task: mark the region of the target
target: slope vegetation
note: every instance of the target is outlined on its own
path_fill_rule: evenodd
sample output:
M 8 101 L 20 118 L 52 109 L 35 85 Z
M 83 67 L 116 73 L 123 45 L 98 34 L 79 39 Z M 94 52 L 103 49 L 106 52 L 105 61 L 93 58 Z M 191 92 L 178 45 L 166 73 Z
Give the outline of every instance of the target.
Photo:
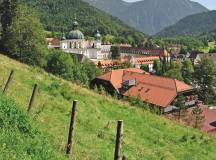
M 0 150 L 0 159 L 5 160 L 17 159 L 34 160 L 42 160 L 46 159 L 53 160 L 59 159 L 60 160 L 67 159 L 62 153 L 58 151 L 53 143 L 51 138 L 46 135 L 46 132 L 40 132 L 35 122 L 22 110 L 20 106 L 16 105 L 13 101 L 7 98 L 0 93 Z
M 54 143 L 59 145 L 55 146 L 61 151 L 64 150 L 67 137 L 68 125 L 70 120 L 71 102 L 74 98 L 79 101 L 75 132 L 74 155 L 73 159 L 92 160 L 108 160 L 113 159 L 116 124 L 116 120 L 120 119 L 124 119 L 124 140 L 122 152 L 127 155 L 132 160 L 158 160 L 162 159 L 171 160 L 183 160 L 187 159 L 194 160 L 214 160 L 216 155 L 215 151 L 216 141 L 212 138 L 198 131 L 170 121 L 158 116 L 154 115 L 143 109 L 131 106 L 124 102 L 115 100 L 108 96 L 98 94 L 89 90 L 58 78 L 46 73 L 42 69 L 35 68 L 19 63 L 4 56 L 0 55 L 0 72 L 1 82 L 5 80 L 11 69 L 15 69 L 15 73 L 13 82 L 8 91 L 7 95 L 13 98 L 22 106 L 27 106 L 34 83 L 37 83 L 40 87 L 39 95 L 31 114 L 38 123 L 40 123 L 43 131 L 49 133 L 54 139 Z
M 129 25 L 132 26 L 141 31 L 148 34 L 155 34 L 164 28 L 173 24 L 180 20 L 180 19 L 193 14 L 200 13 L 208 10 L 198 3 L 187 0 L 143 0 L 136 2 L 132 3 L 128 3 L 122 0 L 83 0 L 88 2 L 92 5 L 117 17 Z
M 42 22 L 44 25 L 46 30 L 50 31 L 67 32 L 72 29 L 72 23 L 75 17 L 76 16 L 80 24 L 80 28 L 85 34 L 89 36 L 94 36 L 97 29 L 104 35 L 109 34 L 116 36 L 121 36 L 126 38 L 128 34 L 129 35 L 140 37 L 144 37 L 143 33 L 138 32 L 134 29 L 130 27 L 118 19 L 110 15 L 91 6 L 87 3 L 80 0 L 38 0 L 37 1 L 33 0 L 19 0 L 26 3 L 38 11 L 41 17 Z
M 189 16 L 185 18 L 184 18 L 172 26 L 169 27 L 163 30 L 156 35 L 158 36 L 162 36 L 162 37 L 166 36 L 170 36 L 187 35 L 198 35 L 204 32 L 209 32 L 210 35 L 213 30 L 216 30 L 216 11 L 208 11 L 210 12 L 206 12 Z

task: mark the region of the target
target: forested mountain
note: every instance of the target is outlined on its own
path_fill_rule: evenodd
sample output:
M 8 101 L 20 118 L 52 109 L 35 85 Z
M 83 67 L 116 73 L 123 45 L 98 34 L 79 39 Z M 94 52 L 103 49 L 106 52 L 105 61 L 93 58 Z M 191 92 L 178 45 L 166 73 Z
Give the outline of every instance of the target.
M 72 27 L 72 23 L 76 14 L 77 20 L 80 24 L 79 29 L 83 31 L 85 35 L 92 36 L 94 35 L 97 29 L 103 34 L 101 35 L 109 34 L 127 39 L 132 37 L 136 42 L 144 38 L 144 34 L 136 31 L 135 29 L 130 27 L 117 18 L 103 12 L 91 6 L 87 3 L 80 0 L 45 0 L 47 1 L 41 0 L 19 0 L 26 3 L 38 11 L 41 17 L 42 22 L 44 25 L 46 30 L 53 31 L 60 31 L 64 30 L 66 32 L 70 31 Z
M 210 12 L 206 12 L 193 15 L 187 17 L 180 20 L 180 21 L 173 25 L 163 30 L 156 35 L 158 36 L 162 36 L 162 37 L 166 36 L 170 36 L 187 35 L 198 35 L 202 33 L 207 34 L 215 33 L 216 29 L 216 11 L 208 11 Z
M 200 13 L 208 10 L 197 2 L 193 2 L 189 0 L 144 0 L 132 3 L 128 3 L 122 0 L 83 0 L 88 2 L 92 5 L 115 16 L 120 18 L 123 21 L 129 25 L 132 26 L 141 31 L 148 34 L 154 34 L 158 32 L 164 28 L 171 25 L 175 23 L 182 18 L 193 14 Z

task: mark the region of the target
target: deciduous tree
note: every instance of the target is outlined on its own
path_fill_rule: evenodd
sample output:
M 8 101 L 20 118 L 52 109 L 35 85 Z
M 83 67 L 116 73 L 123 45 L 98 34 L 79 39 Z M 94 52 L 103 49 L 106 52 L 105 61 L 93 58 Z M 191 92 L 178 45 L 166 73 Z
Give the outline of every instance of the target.
M 23 62 L 33 65 L 37 65 L 41 66 L 45 65 L 45 56 L 47 52 L 47 45 L 45 39 L 45 33 L 41 23 L 38 17 L 34 11 L 26 6 L 20 5 L 17 8 L 16 12 L 16 16 L 13 18 L 11 26 L 9 30 L 10 34 L 10 38 L 9 39 L 5 45 L 9 53 L 9 55 Z
M 194 82 L 198 92 L 199 97 L 206 103 L 208 104 L 210 103 L 214 103 L 216 100 L 215 98 L 216 94 L 216 65 L 213 60 L 209 58 L 206 56 L 204 56 L 201 60 L 195 67 L 194 78 Z

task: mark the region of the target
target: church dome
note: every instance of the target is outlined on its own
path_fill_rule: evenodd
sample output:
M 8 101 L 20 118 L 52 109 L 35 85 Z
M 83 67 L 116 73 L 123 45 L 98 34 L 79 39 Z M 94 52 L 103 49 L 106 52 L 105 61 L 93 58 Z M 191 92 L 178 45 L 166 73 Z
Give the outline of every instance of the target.
M 71 39 L 84 39 L 84 34 L 79 30 L 73 30 L 69 32 L 68 38 Z
M 97 29 L 96 35 L 95 33 L 95 38 L 99 40 L 100 38 L 101 40 L 101 35 L 99 31 Z
M 79 24 L 76 19 L 75 17 L 75 20 L 73 22 L 73 30 L 69 32 L 68 38 L 71 39 L 84 39 L 84 35 L 81 31 L 77 29 L 79 25 Z

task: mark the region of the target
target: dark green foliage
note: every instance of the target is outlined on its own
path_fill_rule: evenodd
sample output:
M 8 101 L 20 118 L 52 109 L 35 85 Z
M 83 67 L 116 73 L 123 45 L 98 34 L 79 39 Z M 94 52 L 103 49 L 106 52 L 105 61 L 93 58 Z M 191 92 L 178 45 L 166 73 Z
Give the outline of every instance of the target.
M 160 60 L 156 60 L 155 62 L 154 60 L 154 68 L 156 75 L 162 75 L 163 71 L 162 73 L 162 65 L 163 65 Z
M 184 80 L 185 83 L 190 84 L 192 83 L 193 76 L 194 70 L 192 63 L 190 59 L 186 59 L 186 60 L 182 62 L 182 69 L 181 67 L 182 76 Z
M 216 90 L 215 92 L 216 84 L 216 65 L 212 59 L 210 59 L 206 56 L 204 56 L 199 63 L 195 66 L 195 70 L 194 74 L 195 84 L 197 85 L 198 93 L 200 97 L 200 99 L 204 101 L 204 102 L 208 104 L 210 103 L 214 103 L 215 102 Z
M 12 100 L 8 99 L 0 93 L 0 146 L 1 144 L 0 151 L 0 155 L 1 159 L 7 160 L 16 159 L 24 159 L 41 160 L 48 159 L 52 160 L 59 159 L 66 159 L 55 147 L 50 137 L 46 137 L 38 128 L 31 118 L 22 110 Z
M 148 72 L 149 72 L 149 66 L 147 65 L 141 65 L 141 67 L 140 68 L 145 71 Z
M 83 62 L 78 62 L 77 58 L 76 57 L 72 57 L 71 55 L 60 50 L 51 50 L 49 55 L 48 56 L 47 60 L 48 58 L 46 69 L 49 72 L 62 77 L 65 79 L 69 80 L 86 85 L 88 86 L 93 79 L 97 77 L 100 73 L 100 71 L 93 63 L 88 60 L 86 60 Z
M 9 52 L 8 51 L 5 45 L 9 41 L 11 37 L 10 28 L 12 24 L 13 18 L 15 17 L 16 13 L 17 4 L 17 0 L 3 0 L 3 1 L 0 5 L 0 11 L 1 19 L 0 19 L 2 31 L 1 36 L 0 47 L 1 47 L 0 49 L 5 52 Z
M 19 5 L 16 9 L 15 15 L 12 19 L 12 21 L 11 25 L 7 31 L 11 34 L 9 35 L 4 35 L 3 31 L 3 35 L 7 37 L 7 39 L 5 42 L 3 38 L 2 40 L 3 45 L 5 46 L 8 52 L 7 53 L 9 56 L 19 60 L 19 61 L 27 63 L 33 65 L 44 66 L 46 62 L 45 61 L 45 57 L 47 50 L 47 45 L 45 41 L 45 36 L 43 28 L 36 14 L 36 13 L 26 6 L 23 6 Z
M 120 47 L 118 46 L 113 46 L 111 49 L 112 55 L 112 59 L 119 59 L 121 55 L 120 51 Z
M 186 116 L 187 109 L 185 105 L 185 97 L 181 95 L 179 96 L 178 96 L 175 103 L 174 104 L 178 109 L 178 119 L 181 120 L 179 119 L 184 118 L 185 114 Z
M 189 16 L 185 18 L 184 18 L 172 26 L 167 28 L 163 30 L 156 35 L 160 36 L 171 36 L 194 35 L 198 35 L 203 33 L 204 32 L 209 32 L 216 29 L 216 11 L 208 11 L 210 12 L 205 12 Z
M 109 34 L 115 36 L 117 42 L 121 42 L 123 40 L 128 42 L 127 38 L 130 34 L 135 42 L 139 41 L 140 42 L 144 41 L 144 36 L 142 32 L 138 32 L 134 29 L 129 27 L 118 19 L 107 14 L 99 10 L 80 0 L 37 0 L 38 1 L 32 0 L 19 0 L 26 3 L 30 6 L 37 10 L 40 14 L 42 23 L 43 23 L 46 30 L 51 31 L 61 32 L 63 31 L 67 33 L 72 29 L 72 22 L 76 15 L 77 19 L 80 24 L 80 28 L 84 33 L 86 35 L 91 37 L 95 34 L 96 30 L 100 31 L 103 36 Z
M 184 80 L 182 76 L 182 71 L 181 73 L 182 65 L 180 62 L 174 62 L 172 61 L 170 66 L 169 67 L 168 71 L 164 73 L 165 76 L 176 79 L 182 81 Z
M 50 50 L 50 55 L 49 53 L 46 69 L 47 71 L 56 75 L 59 75 L 64 78 L 69 80 L 72 79 L 73 75 L 73 72 L 74 62 L 70 54 L 67 54 L 60 50 L 58 50 L 52 49 L 54 50 Z
M 216 47 L 215 47 L 211 49 L 210 48 L 209 53 L 216 53 Z
M 202 115 L 203 111 L 201 107 L 198 105 L 196 105 L 193 110 L 192 113 L 193 118 L 194 116 L 194 127 L 196 128 L 200 128 L 203 121 L 205 117 Z

